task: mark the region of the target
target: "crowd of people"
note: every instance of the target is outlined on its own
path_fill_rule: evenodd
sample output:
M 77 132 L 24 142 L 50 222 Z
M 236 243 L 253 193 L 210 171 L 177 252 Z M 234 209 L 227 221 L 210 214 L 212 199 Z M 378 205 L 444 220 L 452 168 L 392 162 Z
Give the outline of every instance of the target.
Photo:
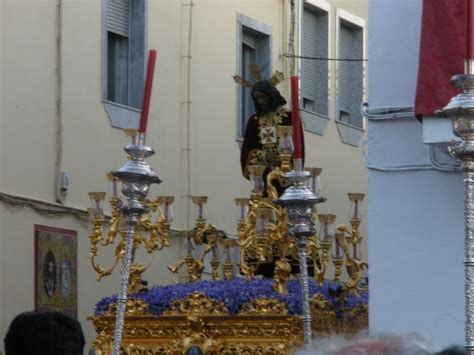
M 10 325 L 4 341 L 5 355 L 83 355 L 85 340 L 80 323 L 75 319 L 59 312 L 24 312 L 14 318 Z M 357 336 L 347 337 L 335 336 L 322 339 L 315 339 L 313 349 L 303 349 L 296 351 L 294 355 L 426 355 L 430 354 L 447 355 L 459 355 L 468 354 L 463 347 L 455 346 L 440 350 L 432 340 L 424 336 L 417 334 L 389 335 L 372 335 L 362 334 Z
M 60 312 L 24 312 L 14 318 L 10 325 L 4 340 L 5 355 L 82 355 L 84 350 L 85 340 L 83 332 L 79 321 L 71 317 Z

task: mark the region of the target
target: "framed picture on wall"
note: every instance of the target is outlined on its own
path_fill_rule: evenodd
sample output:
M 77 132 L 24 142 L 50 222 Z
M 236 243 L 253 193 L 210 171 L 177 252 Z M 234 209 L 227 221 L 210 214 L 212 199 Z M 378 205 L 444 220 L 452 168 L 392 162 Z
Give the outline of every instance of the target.
M 40 311 L 61 311 L 73 317 L 77 318 L 77 231 L 39 225 L 34 225 L 35 241 L 35 268 L 34 272 L 35 282 L 35 310 Z

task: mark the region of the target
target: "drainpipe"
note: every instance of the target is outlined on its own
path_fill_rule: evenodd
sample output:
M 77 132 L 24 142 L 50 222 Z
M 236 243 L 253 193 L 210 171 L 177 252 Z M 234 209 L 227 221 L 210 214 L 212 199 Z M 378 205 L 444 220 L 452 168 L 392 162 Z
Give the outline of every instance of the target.
M 62 83 L 62 25 L 62 0 L 56 0 L 56 26 L 55 30 L 56 42 L 55 65 L 55 148 L 56 152 L 55 157 L 54 185 L 55 197 L 56 202 L 63 204 L 66 196 L 65 191 L 61 191 L 60 186 L 60 180 L 62 160 Z
M 185 194 L 181 197 L 185 199 L 185 203 L 186 229 L 189 230 L 191 223 L 191 143 L 191 106 L 192 102 L 191 97 L 191 86 L 192 52 L 192 36 L 193 14 L 193 8 L 194 4 L 193 0 L 188 0 L 182 3 L 183 8 L 187 6 L 189 8 L 187 45 L 186 54 L 182 56 L 186 63 L 186 92 L 184 100 L 182 102 L 183 108 L 185 111 L 184 122 L 185 120 L 184 129 L 184 146 L 182 146 L 181 151 L 183 152 L 185 169 L 184 175 L 186 176 L 185 186 L 184 190 Z

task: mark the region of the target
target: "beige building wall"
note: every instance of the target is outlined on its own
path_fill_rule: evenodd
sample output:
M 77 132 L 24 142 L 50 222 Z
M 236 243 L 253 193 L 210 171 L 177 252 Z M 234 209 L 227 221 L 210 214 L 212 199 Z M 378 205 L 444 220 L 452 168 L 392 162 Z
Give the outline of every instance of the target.
M 102 2 L 95 0 L 61 0 L 60 58 L 57 51 L 58 14 L 55 0 L 2 0 L 0 4 L 0 192 L 55 203 L 56 158 L 60 156 L 60 170 L 70 174 L 70 187 L 63 205 L 84 210 L 89 206 L 88 191 L 108 190 L 105 172 L 121 167 L 126 158 L 122 148 L 127 141 L 122 131 L 111 126 L 101 100 Z M 158 50 L 149 120 L 147 141 L 157 152 L 149 161 L 164 182 L 152 188 L 151 195 L 175 195 L 175 230 L 192 228 L 192 211 L 188 195 L 208 195 L 209 221 L 230 234 L 235 234 L 234 197 L 249 196 L 250 183 L 241 177 L 239 161 L 239 144 L 236 139 L 236 85 L 231 78 L 237 71 L 237 12 L 271 26 L 272 30 L 272 69 L 282 71 L 289 77 L 287 60 L 281 55 L 287 51 L 289 23 L 289 2 L 277 0 L 194 0 L 190 22 L 190 6 L 181 6 L 188 1 L 149 0 L 147 46 Z M 36 212 L 32 208 L 7 205 L 3 199 L 0 205 L 0 339 L 4 337 L 8 324 L 17 313 L 34 308 L 33 248 L 35 224 L 76 230 L 78 234 L 78 290 L 79 315 L 89 346 L 94 334 L 91 324 L 85 319 L 93 313 L 93 306 L 98 299 L 118 291 L 118 273 L 97 283 L 89 261 L 89 241 L 87 237 L 87 225 L 72 216 L 54 217 Z M 321 212 L 337 213 L 339 224 L 347 220 L 348 208 L 347 191 L 366 191 L 366 168 L 360 149 L 341 143 L 335 122 L 335 65 L 330 63 L 330 120 L 323 137 L 305 131 L 307 166 L 323 167 L 322 185 L 328 202 L 319 208 Z M 172 239 L 172 247 L 158 254 L 152 267 L 144 276 L 151 284 L 171 282 L 165 266 L 180 257 L 179 239 Z M 330 8 L 332 45 L 329 57 L 336 57 L 334 37 L 336 6 L 367 20 L 367 1 L 328 1 Z M 289 101 L 289 84 L 286 80 L 279 88 Z M 58 119 L 62 128 L 59 139 L 56 132 Z M 60 107 L 59 115 L 56 104 L 58 99 Z

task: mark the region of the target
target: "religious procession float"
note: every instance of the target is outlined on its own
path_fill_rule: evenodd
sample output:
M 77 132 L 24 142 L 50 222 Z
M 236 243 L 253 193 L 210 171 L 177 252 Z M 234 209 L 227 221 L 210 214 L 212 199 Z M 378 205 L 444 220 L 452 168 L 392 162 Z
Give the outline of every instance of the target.
M 108 175 L 113 191 L 110 201 L 111 213 L 107 217 L 101 205 L 106 193 L 93 192 L 89 194 L 95 206 L 91 208 L 90 257 L 99 280 L 119 268 L 122 276 L 119 293 L 98 301 L 92 318 L 97 335 L 94 344 L 97 354 L 287 354 L 321 336 L 337 333 L 353 333 L 366 329 L 368 324 L 368 293 L 363 279 L 368 265 L 360 258 L 360 245 L 363 238 L 360 234 L 362 194 L 350 192 L 351 217 L 348 225 L 334 226 L 336 215 L 318 213 L 317 204 L 326 201 L 320 196 L 319 179 L 321 168 L 302 168 L 303 151 L 297 104 L 293 100 L 293 112 L 274 107 L 269 102 L 280 95 L 274 86 L 283 78 L 278 72 L 269 80 L 262 80 L 255 69 L 256 85 L 241 78 L 234 79 L 242 85 L 250 85 L 256 107 L 261 104 L 261 114 L 254 117 L 256 136 L 256 143 L 247 142 L 249 149 L 243 148 L 243 172 L 252 182 L 253 187 L 250 198 L 235 198 L 238 215 L 237 238 L 232 238 L 207 221 L 205 196 L 192 196 L 196 216 L 194 229 L 177 232 L 186 250 L 184 258 L 168 266 L 169 274 L 183 277 L 186 282 L 148 287 L 141 276 L 151 265 L 140 261 L 138 255 L 152 255 L 170 245 L 173 196 L 147 197 L 150 185 L 161 181 L 145 159 L 155 152 L 145 144 L 146 122 L 155 54 L 150 51 L 143 107 L 139 130 L 126 131 L 132 142 L 124 148 L 129 158 L 122 167 Z M 102 248 L 115 248 L 115 259 L 108 268 L 99 265 L 97 259 Z M 297 78 L 292 77 L 292 84 L 297 85 Z M 121 182 L 121 196 L 116 192 Z M 294 126 L 285 125 L 286 120 Z

